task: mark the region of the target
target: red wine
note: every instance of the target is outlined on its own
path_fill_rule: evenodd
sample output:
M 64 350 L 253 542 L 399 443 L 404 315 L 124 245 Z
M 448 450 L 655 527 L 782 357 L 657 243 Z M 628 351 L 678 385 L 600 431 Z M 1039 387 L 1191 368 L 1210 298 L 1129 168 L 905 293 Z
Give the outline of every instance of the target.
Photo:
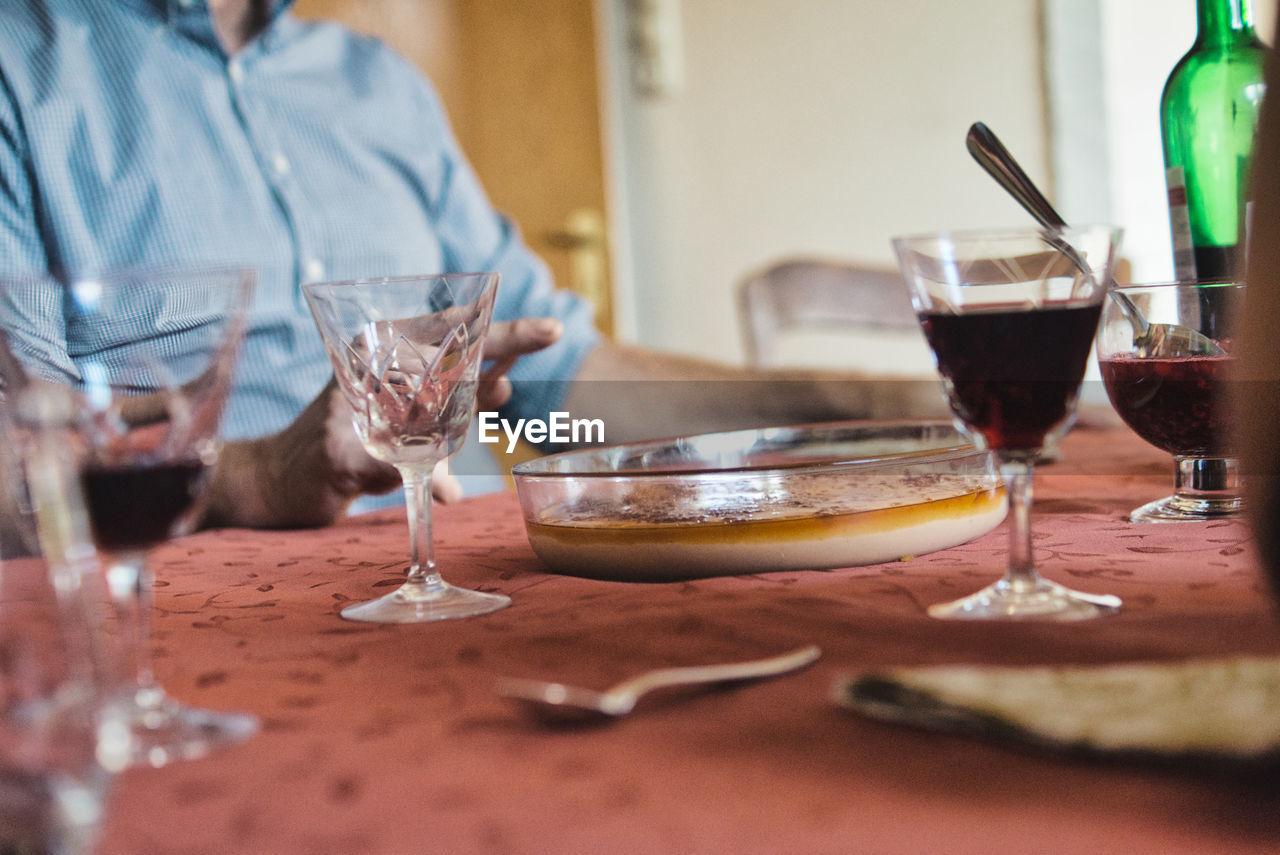
M 969 310 L 962 314 L 926 313 L 921 317 L 924 333 L 935 354 L 954 414 L 981 435 L 990 449 L 1028 451 L 1042 448 L 1047 434 L 1064 422 L 1070 413 L 1081 384 L 1101 309 L 1097 304 L 1061 303 L 1034 310 L 1015 309 L 1005 305 Z
M 1230 429 L 1224 410 L 1226 380 L 1234 361 L 1230 356 L 1147 359 L 1121 354 L 1098 362 L 1112 404 L 1124 421 L 1148 443 L 1174 455 L 1205 457 L 1230 456 Z
M 176 522 L 191 508 L 198 494 L 206 467 L 198 461 L 182 460 L 148 464 L 114 465 L 90 464 L 83 469 L 81 476 L 94 541 L 101 548 L 108 550 L 142 549 L 166 540 L 171 534 Z

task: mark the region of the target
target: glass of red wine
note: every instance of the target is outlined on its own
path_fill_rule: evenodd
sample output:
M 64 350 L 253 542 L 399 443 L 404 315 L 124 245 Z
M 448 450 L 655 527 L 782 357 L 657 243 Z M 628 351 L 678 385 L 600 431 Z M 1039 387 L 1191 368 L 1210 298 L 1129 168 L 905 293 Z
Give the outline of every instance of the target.
M 414 623 L 460 618 L 492 612 L 511 604 L 505 595 L 458 587 L 445 582 L 435 567 L 431 523 L 431 476 L 436 464 L 461 447 L 472 417 L 484 347 L 500 275 L 483 272 L 385 278 L 303 285 L 303 291 L 332 363 L 337 384 L 350 407 L 355 432 L 370 455 L 397 468 L 403 480 L 410 535 L 410 561 L 403 584 L 384 596 L 343 608 L 344 619 L 380 623 Z
M 1121 608 L 1118 597 L 1079 592 L 1044 578 L 1036 570 L 1031 534 L 1032 479 L 1035 461 L 1070 427 L 1115 259 L 1121 230 L 1098 226 L 1052 230 L 1026 229 L 954 231 L 899 238 L 892 241 L 924 334 L 933 351 L 945 394 L 958 428 L 979 447 L 992 450 L 999 461 L 1010 506 L 1010 553 L 1005 574 L 1001 579 L 968 597 L 930 607 L 928 613 L 936 618 L 1077 620 L 1110 614 Z
M 1175 457 L 1174 494 L 1137 507 L 1129 516 L 1133 522 L 1204 521 L 1236 516 L 1243 512 L 1243 487 L 1232 435 L 1227 383 L 1236 368 L 1232 348 L 1246 287 L 1241 282 L 1184 282 L 1125 286 L 1114 291 L 1129 297 L 1148 322 L 1174 324 L 1202 332 L 1225 352 L 1212 355 L 1193 352 L 1147 353 L 1115 295 L 1105 302 L 1097 343 L 1099 368 L 1111 403 L 1123 420 L 1144 440 Z
M 37 391 L 46 402 L 64 397 L 63 417 L 48 417 L 37 429 L 56 433 L 74 459 L 81 490 L 61 514 L 86 516 L 93 547 L 99 554 L 113 615 L 118 689 L 105 735 L 123 746 L 121 765 L 160 766 L 245 740 L 257 731 L 257 719 L 248 714 L 207 710 L 185 705 L 167 694 L 154 677 L 151 652 L 152 578 L 146 558 L 152 547 L 188 531 L 200 512 L 205 483 L 220 450 L 220 422 L 226 404 L 255 279 L 251 267 L 172 267 L 126 269 L 9 282 L 2 317 L 11 352 L 33 386 L 22 393 L 26 401 Z M 66 347 L 49 347 L 47 330 L 11 307 L 40 304 L 62 308 L 55 327 Z

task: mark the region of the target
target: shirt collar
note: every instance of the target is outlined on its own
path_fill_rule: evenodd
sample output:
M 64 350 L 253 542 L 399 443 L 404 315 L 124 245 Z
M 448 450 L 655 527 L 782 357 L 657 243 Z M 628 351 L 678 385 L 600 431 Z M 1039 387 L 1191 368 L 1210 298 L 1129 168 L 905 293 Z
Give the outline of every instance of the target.
M 190 11 L 195 10 L 208 14 L 208 0 L 124 0 L 125 4 L 149 9 L 169 17 L 186 14 Z M 296 2 L 296 0 L 268 0 L 269 18 L 273 21 Z
M 166 17 L 183 14 L 192 9 L 197 9 L 207 14 L 208 10 L 208 0 L 119 0 L 125 5 L 140 9 L 147 10 Z M 273 21 L 296 2 L 296 0 L 268 0 L 270 12 L 269 16 Z
M 123 4 L 156 16 L 165 23 L 199 40 L 217 44 L 209 9 L 209 0 L 120 0 Z M 274 27 L 297 0 L 268 0 L 268 29 Z

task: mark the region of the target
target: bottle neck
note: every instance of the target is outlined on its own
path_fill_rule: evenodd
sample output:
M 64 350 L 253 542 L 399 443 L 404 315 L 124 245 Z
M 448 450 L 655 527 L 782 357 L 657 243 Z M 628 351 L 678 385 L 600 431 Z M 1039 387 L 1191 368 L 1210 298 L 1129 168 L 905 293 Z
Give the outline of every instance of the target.
M 1253 17 L 1252 0 L 1197 0 L 1198 31 L 1197 42 L 1201 44 L 1226 44 L 1248 42 L 1256 39 Z

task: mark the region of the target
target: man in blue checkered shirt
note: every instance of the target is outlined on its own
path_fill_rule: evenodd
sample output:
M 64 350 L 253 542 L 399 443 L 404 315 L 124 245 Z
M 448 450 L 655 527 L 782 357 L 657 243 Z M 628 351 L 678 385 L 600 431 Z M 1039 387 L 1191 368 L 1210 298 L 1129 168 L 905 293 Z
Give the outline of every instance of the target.
M 493 209 L 456 143 L 433 89 L 409 63 L 381 43 L 331 23 L 302 22 L 288 12 L 291 0 L 8 0 L 0 5 L 0 267 L 13 271 L 71 271 L 164 262 L 252 262 L 260 272 L 252 319 L 224 424 L 228 443 L 216 473 L 208 524 L 322 525 L 347 510 L 353 499 L 397 485 L 395 472 L 365 456 L 331 387 L 328 363 L 298 287 L 302 281 L 468 270 L 496 270 L 502 275 L 495 320 L 536 319 L 496 328 L 488 358 L 524 354 L 509 371 L 513 393 L 501 410 L 512 421 L 562 411 L 606 422 L 608 442 L 737 426 L 908 412 L 922 399 L 937 410 L 936 392 L 925 383 L 869 384 L 839 391 L 808 376 L 776 375 L 759 387 L 725 382 L 751 378 L 745 371 L 600 340 L 585 302 L 553 286 L 545 266 L 525 247 L 514 224 Z M 8 330 L 16 346 L 34 359 L 65 359 L 66 342 L 55 306 L 29 306 L 24 313 L 34 328 Z M 664 382 L 619 384 L 644 378 Z

